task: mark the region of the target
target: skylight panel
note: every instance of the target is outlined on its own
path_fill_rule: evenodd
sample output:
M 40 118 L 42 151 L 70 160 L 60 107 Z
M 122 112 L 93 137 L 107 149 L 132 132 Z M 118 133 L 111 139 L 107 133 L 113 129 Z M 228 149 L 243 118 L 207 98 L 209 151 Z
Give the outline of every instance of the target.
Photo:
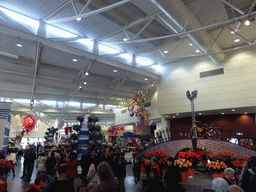
M 157 71 L 161 72 L 163 70 L 161 65 L 154 65 L 150 67 L 154 69 Z
M 128 53 L 123 53 L 125 54 L 121 54 L 118 56 L 127 60 L 132 60 L 132 55 Z
M 44 100 L 40 101 L 40 102 L 46 105 L 53 106 L 55 106 L 57 102 L 55 101 L 45 100 Z
M 80 107 L 80 103 L 78 102 L 69 102 L 68 105 L 79 108 Z
M 91 39 L 79 39 L 75 42 L 77 42 L 89 47 L 93 47 L 93 40 Z
M 39 21 L 35 19 L 29 17 L 10 10 L 2 7 L 0 7 L 0 10 L 14 20 L 20 23 L 33 32 L 35 33 L 33 34 L 37 34 L 37 33 L 39 26 Z
M 100 56 L 102 54 L 111 54 L 120 53 L 121 51 L 107 46 L 102 44 L 99 44 L 99 52 Z
M 46 26 L 47 38 L 52 37 L 60 37 L 69 38 L 76 37 L 79 36 L 75 34 L 59 28 L 55 27 L 51 25 L 47 24 Z
M 25 103 L 29 104 L 30 102 L 30 100 L 26 99 L 14 99 L 12 100 L 18 103 Z
M 140 65 L 145 66 L 150 65 L 155 63 L 152 61 L 150 61 L 142 57 L 136 57 L 136 63 Z

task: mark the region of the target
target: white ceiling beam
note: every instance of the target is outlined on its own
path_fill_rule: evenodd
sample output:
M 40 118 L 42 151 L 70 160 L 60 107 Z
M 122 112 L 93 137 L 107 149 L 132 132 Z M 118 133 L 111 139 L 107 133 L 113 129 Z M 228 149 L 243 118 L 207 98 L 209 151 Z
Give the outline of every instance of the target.
M 220 0 L 224 3 L 238 12 L 243 15 L 245 14 L 245 12 L 233 5 L 225 0 Z
M 13 58 L 14 59 L 18 59 L 19 58 L 18 55 L 16 55 L 4 52 L 0 51 L 0 57 L 4 56 L 5 57 Z
M 162 12 L 158 12 L 154 14 L 146 17 L 145 18 L 141 18 L 137 20 L 132 22 L 128 25 L 112 33 L 102 37 L 96 40 L 98 41 L 102 41 L 104 39 L 108 38 L 117 34 L 124 31 L 126 34 L 126 31 L 125 30 L 132 27 L 136 26 L 146 21 L 147 20 L 152 18 L 160 14 Z
M 208 52 L 217 40 L 220 35 L 221 35 L 225 28 L 226 27 L 222 27 L 221 31 L 219 33 L 215 38 L 209 47 L 207 48 L 206 53 L 208 53 Z
M 38 73 L 39 61 L 40 63 L 41 50 L 42 46 L 37 46 L 36 49 L 35 64 L 34 71 L 34 75 L 32 88 L 32 92 L 31 101 L 35 100 L 34 99 L 34 95 L 36 82 L 37 75 Z
M 160 79 L 161 77 L 162 76 L 156 74 L 145 71 L 129 65 L 125 64 L 112 60 L 102 57 L 96 55 L 79 49 L 54 42 L 47 39 L 30 34 L 22 32 L 6 26 L 0 24 L 0 33 L 1 33 L 16 37 L 20 37 L 20 38 L 30 42 L 33 43 L 38 42 L 36 43 L 40 43 L 43 45 L 48 46 L 55 49 L 68 53 L 93 60 L 95 60 L 104 64 L 128 71 L 128 72 L 132 72 L 141 75 L 155 79 Z
M 236 22 L 236 20 L 243 19 L 246 17 L 251 16 L 255 16 L 256 14 L 256 12 L 252 12 L 252 13 L 241 16 L 227 20 L 217 23 L 211 25 L 205 26 L 190 30 L 174 34 L 162 36 L 150 38 L 140 39 L 141 40 L 125 41 L 106 41 L 103 43 L 116 44 L 124 44 L 137 43 L 141 43 L 151 41 L 159 40 L 163 39 L 176 37 L 184 35 L 201 31 L 211 29 L 220 27 L 226 25 L 231 24 Z
M 89 0 L 82 9 L 79 13 L 80 16 L 87 7 L 88 7 L 92 0 Z
M 233 32 L 244 40 L 250 45 L 252 45 L 252 43 L 250 41 L 240 34 L 232 29 L 228 26 L 227 27 L 230 31 L 234 31 Z
M 196 55 L 182 56 L 165 57 L 164 59 L 184 59 L 194 57 L 202 57 L 211 55 L 215 55 L 219 54 L 226 53 L 234 51 L 236 51 L 249 48 L 254 47 L 256 46 L 256 44 L 254 43 L 250 45 L 242 46 L 238 47 L 225 50 L 219 51 L 221 52 L 209 53 L 200 55 Z
M 76 15 L 78 15 L 78 13 L 76 8 L 74 4 L 74 0 L 72 1 L 71 2 L 71 3 Z
M 254 1 L 249 9 L 248 13 L 249 11 L 249 13 L 252 12 L 253 8 L 254 9 L 256 4 L 256 0 L 254 0 Z
M 82 14 L 80 14 L 78 15 L 65 18 L 53 20 L 43 20 L 48 23 L 52 23 L 65 22 L 75 20 L 78 18 L 84 18 L 98 14 L 103 12 L 108 11 L 112 9 L 116 8 L 125 4 L 131 1 L 132 0 L 123 0 L 123 1 L 115 3 L 105 7 L 89 12 Z
M 153 20 L 155 17 L 156 16 L 152 17 L 140 31 L 134 36 L 132 40 L 136 39 L 148 26 Z
M 48 20 L 47 19 L 62 9 L 67 5 L 73 1 L 74 0 L 69 0 L 63 4 L 48 15 L 44 18 L 43 17 L 42 21 Z
M 74 37 L 68 38 L 58 37 L 60 38 L 56 37 L 58 38 L 47 38 L 50 40 L 57 42 L 65 42 L 76 41 L 80 39 L 89 39 L 86 37 Z

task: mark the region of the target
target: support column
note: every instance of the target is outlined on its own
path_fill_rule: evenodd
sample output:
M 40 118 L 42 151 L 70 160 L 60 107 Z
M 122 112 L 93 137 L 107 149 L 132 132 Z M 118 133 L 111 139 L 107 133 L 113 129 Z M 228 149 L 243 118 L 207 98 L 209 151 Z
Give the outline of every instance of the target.
M 8 145 L 9 141 L 10 126 L 11 122 L 11 103 L 9 102 L 0 102 L 0 149 L 2 149 L 6 155 Z
M 167 122 L 165 118 L 165 115 L 161 115 L 161 129 L 158 131 L 162 131 L 160 132 L 162 136 L 162 138 L 165 142 L 166 141 L 168 140 L 167 135 L 166 129 L 167 125 Z

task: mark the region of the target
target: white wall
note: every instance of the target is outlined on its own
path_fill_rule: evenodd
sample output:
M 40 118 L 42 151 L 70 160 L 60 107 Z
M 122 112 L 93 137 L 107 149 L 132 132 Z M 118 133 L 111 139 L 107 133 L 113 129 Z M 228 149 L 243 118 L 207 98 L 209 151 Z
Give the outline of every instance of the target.
M 189 59 L 167 65 L 165 65 L 164 73 L 162 75 L 162 80 L 158 86 L 158 109 L 160 114 L 172 114 L 186 112 L 190 112 L 191 108 L 190 103 L 186 96 L 186 90 L 192 91 L 197 88 L 198 92 L 198 96 L 195 102 L 196 111 L 212 110 L 219 109 L 242 107 L 251 106 L 255 106 L 256 102 L 256 55 L 255 50 L 248 50 L 243 52 L 231 54 L 226 61 L 220 64 L 215 64 L 207 58 L 199 58 Z M 224 74 L 205 78 L 200 78 L 199 73 L 205 71 L 216 69 L 224 67 Z

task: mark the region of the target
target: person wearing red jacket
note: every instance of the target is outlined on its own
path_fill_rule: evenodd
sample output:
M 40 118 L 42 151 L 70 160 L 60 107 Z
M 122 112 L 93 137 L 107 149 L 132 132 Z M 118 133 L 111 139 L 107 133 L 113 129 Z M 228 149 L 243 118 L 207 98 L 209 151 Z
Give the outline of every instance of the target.
M 71 153 L 69 160 L 66 160 L 66 162 L 69 166 L 69 170 L 67 171 L 68 175 L 68 179 L 70 180 L 72 184 L 74 184 L 74 180 L 78 175 L 78 169 L 77 171 L 78 164 L 77 155 L 74 151 L 73 153 Z
M 49 178 L 47 174 L 39 174 L 36 178 L 34 183 L 30 184 L 29 188 L 26 190 L 24 191 L 27 192 L 41 192 L 41 188 L 42 190 L 46 185 L 48 182 Z

